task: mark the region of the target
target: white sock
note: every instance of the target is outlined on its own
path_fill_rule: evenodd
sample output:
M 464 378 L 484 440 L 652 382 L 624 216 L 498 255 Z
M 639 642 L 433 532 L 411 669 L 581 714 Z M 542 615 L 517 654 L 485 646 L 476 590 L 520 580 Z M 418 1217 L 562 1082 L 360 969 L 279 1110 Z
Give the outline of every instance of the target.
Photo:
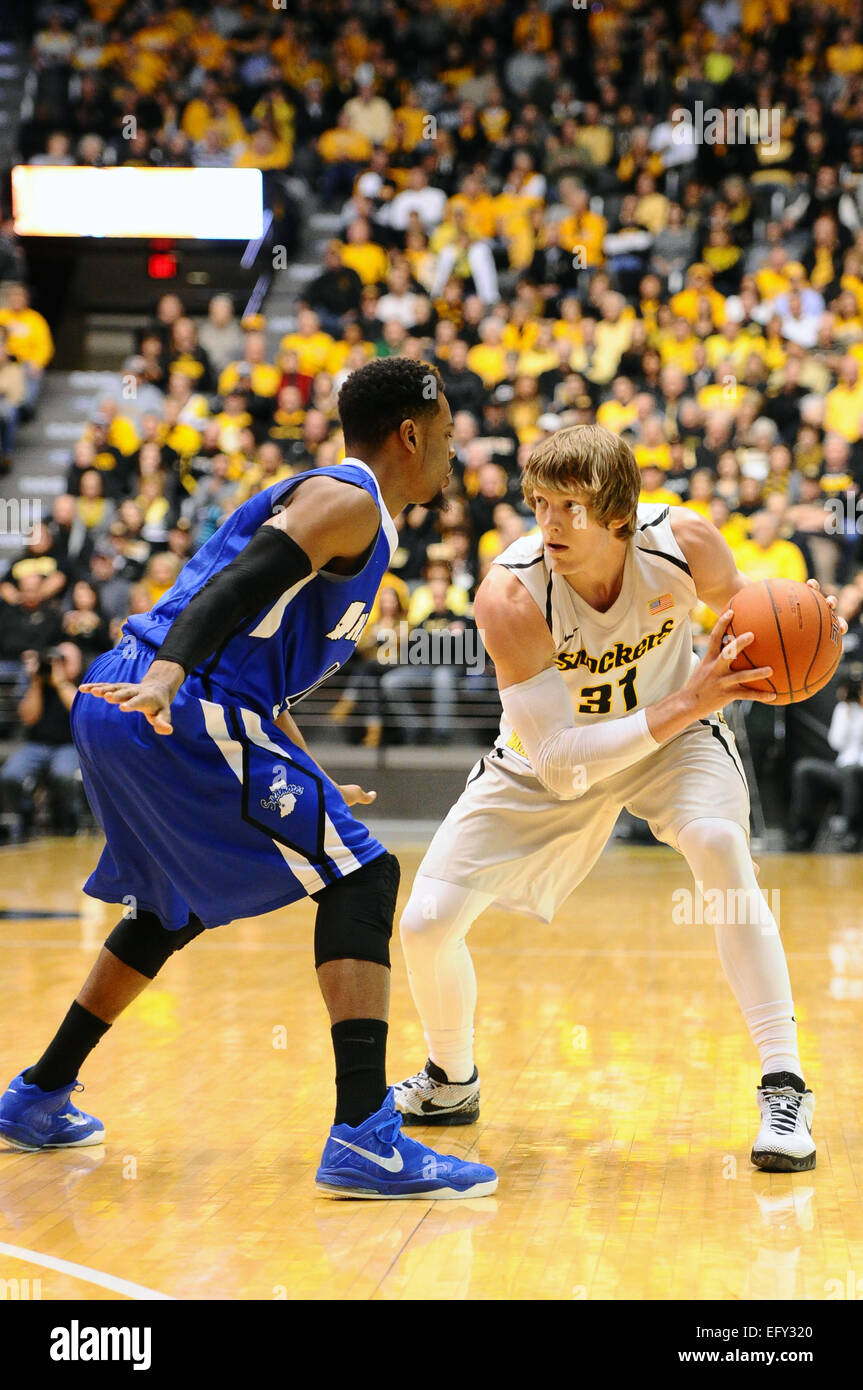
M 431 1060 L 444 1071 L 451 1082 L 465 1082 L 472 1076 L 474 1068 L 473 1050 L 476 977 L 465 937 L 472 923 L 494 899 L 493 895 L 465 888 L 421 875 L 415 881 L 400 923 L 400 933 L 408 971 L 409 986 L 422 1022 Z
M 705 896 L 705 904 L 716 910 L 718 903 L 724 903 L 726 920 L 715 923 L 716 946 L 725 975 L 739 1005 L 760 1058 L 762 1074 L 789 1071 L 802 1078 L 790 980 L 778 927 L 757 882 L 745 832 L 735 821 L 706 817 L 690 822 L 678 836 L 680 848 Z M 709 891 L 719 889 L 723 898 L 708 898 Z

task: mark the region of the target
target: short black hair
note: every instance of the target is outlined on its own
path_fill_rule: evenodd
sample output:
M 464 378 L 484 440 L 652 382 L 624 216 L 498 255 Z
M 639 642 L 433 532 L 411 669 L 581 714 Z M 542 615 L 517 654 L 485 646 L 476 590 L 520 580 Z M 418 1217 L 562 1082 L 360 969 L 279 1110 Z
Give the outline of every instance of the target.
M 393 431 L 397 430 L 405 419 L 434 414 L 445 386 L 438 371 L 431 363 L 397 356 L 375 359 L 353 371 L 341 387 L 338 398 L 338 407 L 347 449 L 357 448 L 378 449 Z

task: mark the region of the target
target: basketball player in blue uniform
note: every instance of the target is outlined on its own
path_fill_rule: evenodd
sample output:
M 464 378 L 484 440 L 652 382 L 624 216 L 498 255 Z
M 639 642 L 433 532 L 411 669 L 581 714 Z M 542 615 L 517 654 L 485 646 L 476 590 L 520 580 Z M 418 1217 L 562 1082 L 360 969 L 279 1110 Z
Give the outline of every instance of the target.
M 439 507 L 450 470 L 452 418 L 438 375 L 428 364 L 396 358 L 374 361 L 350 375 L 338 400 L 348 456 L 343 462 L 277 483 L 243 504 L 187 564 L 175 584 L 148 613 L 127 619 L 121 644 L 93 663 L 72 707 L 72 727 L 89 801 L 107 837 L 104 852 L 84 891 L 107 902 L 135 905 L 111 932 L 85 984 L 42 1057 L 13 1080 L 0 1102 L 0 1132 L 13 1146 L 33 1150 L 101 1143 L 103 1125 L 71 1103 L 81 1065 L 108 1029 L 174 953 L 207 929 L 310 897 L 316 901 L 315 958 L 319 984 L 329 1012 L 336 1067 L 336 1114 L 317 1174 L 317 1189 L 327 1195 L 375 1198 L 461 1198 L 494 1192 L 498 1179 L 491 1168 L 438 1154 L 404 1136 L 385 1071 L 391 933 L 399 878 L 398 862 L 348 810 L 373 798 L 356 786 L 338 788 L 312 759 L 290 713 L 295 703 L 345 663 L 353 652 L 397 542 L 393 516 L 410 502 Z

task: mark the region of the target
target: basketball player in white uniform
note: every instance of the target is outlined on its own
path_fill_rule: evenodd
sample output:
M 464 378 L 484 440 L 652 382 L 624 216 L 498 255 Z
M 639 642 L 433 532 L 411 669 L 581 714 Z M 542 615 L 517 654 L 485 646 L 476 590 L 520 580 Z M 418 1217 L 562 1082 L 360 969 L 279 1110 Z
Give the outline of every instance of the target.
M 624 806 L 685 857 L 707 901 L 730 905 L 715 933 L 720 960 L 760 1056 L 762 1080 L 758 1095 L 761 1123 L 751 1161 L 771 1171 L 801 1171 L 816 1165 L 811 1132 L 813 1097 L 803 1081 L 789 977 L 778 929 L 758 886 L 748 844 L 749 795 L 734 739 L 719 711 L 735 698 L 770 702 L 774 697 L 748 688 L 729 663 L 754 638 L 747 633 L 723 645 L 730 599 L 746 582 L 718 530 L 689 509 L 638 504 L 640 473 L 628 444 L 602 426 L 580 426 L 558 432 L 532 452 L 522 482 L 542 535 L 520 539 L 499 556 L 477 594 L 474 614 L 497 673 L 504 716 L 495 746 L 472 770 L 462 795 L 436 834 L 420 868 L 400 925 L 411 989 L 425 1029 L 430 1058 L 422 1071 L 395 1087 L 396 1103 L 408 1123 L 467 1124 L 479 1115 L 479 1080 L 472 1053 L 476 981 L 465 935 L 476 918 L 492 902 L 548 920 L 595 864 Z M 700 600 L 721 615 L 702 661 L 694 655 L 689 615 Z M 761 669 L 744 673 L 749 682 L 770 672 Z

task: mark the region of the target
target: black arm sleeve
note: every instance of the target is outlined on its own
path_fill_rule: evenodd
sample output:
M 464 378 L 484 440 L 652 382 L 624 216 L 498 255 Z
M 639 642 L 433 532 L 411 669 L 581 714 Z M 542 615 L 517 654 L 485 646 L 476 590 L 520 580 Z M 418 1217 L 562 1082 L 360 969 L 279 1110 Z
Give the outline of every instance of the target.
M 173 662 L 182 666 L 187 674 L 213 654 L 243 620 L 272 604 L 286 591 L 312 572 L 311 562 L 300 546 L 283 530 L 263 524 L 237 557 L 207 581 L 175 619 L 154 659 Z

